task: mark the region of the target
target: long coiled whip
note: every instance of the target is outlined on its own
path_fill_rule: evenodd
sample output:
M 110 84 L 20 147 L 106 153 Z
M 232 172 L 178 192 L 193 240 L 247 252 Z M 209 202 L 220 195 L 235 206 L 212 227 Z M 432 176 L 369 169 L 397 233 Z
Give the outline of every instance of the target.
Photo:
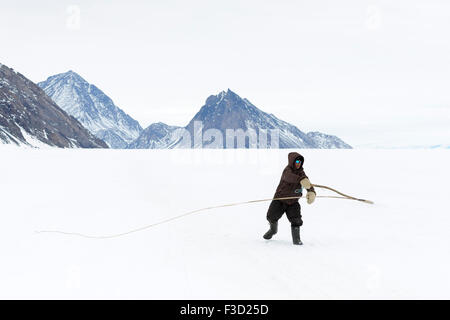
M 35 231 L 39 234 L 46 233 L 53 233 L 74 236 L 76 236 L 93 239 L 106 239 L 115 238 L 127 235 L 141 231 L 185 217 L 199 212 L 218 208 L 235 206 L 240 205 L 261 202 L 277 200 L 299 199 L 302 196 L 296 196 L 292 197 L 273 198 L 254 200 L 247 201 L 213 206 L 198 209 L 170 218 L 151 224 L 125 232 L 116 234 L 99 236 L 82 234 L 83 233 L 68 232 L 53 230 L 47 230 Z M 328 186 L 312 184 L 314 187 L 326 189 L 330 190 L 342 196 L 315 196 L 318 198 L 332 198 L 354 200 L 370 204 L 374 204 L 374 202 L 369 200 L 362 199 L 350 196 L 340 192 Z

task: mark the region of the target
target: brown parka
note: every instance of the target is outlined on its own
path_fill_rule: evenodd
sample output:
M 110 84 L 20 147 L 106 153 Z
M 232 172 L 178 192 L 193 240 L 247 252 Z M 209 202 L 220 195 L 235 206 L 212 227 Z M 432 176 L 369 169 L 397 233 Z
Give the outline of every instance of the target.
M 274 197 L 275 198 L 292 197 L 301 196 L 302 187 L 300 183 L 304 178 L 308 178 L 305 173 L 303 168 L 304 160 L 303 156 L 296 152 L 292 152 L 288 154 L 288 164 L 285 168 L 282 174 L 280 182 L 276 190 Z M 286 200 L 280 200 L 289 205 L 293 204 L 299 200 L 297 199 L 290 199 Z M 299 169 L 295 169 L 295 160 L 299 157 L 301 161 L 301 165 Z M 310 191 L 315 192 L 314 187 L 312 187 L 306 191 Z

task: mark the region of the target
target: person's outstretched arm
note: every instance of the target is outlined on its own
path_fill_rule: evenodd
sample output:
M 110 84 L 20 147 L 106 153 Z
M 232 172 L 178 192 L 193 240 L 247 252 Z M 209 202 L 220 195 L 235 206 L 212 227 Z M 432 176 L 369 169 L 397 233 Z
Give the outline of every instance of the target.
M 307 190 L 307 194 L 306 196 L 308 205 L 314 202 L 316 195 L 315 189 L 314 188 L 310 182 L 309 178 L 305 176 L 307 178 L 303 178 L 300 182 L 303 187 Z

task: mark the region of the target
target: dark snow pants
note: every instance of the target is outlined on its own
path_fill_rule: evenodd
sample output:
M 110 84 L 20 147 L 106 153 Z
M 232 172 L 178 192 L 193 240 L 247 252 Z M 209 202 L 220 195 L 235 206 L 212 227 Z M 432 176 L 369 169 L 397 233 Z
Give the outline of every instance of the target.
M 267 220 L 273 223 L 278 221 L 282 216 L 285 213 L 292 226 L 302 226 L 303 223 L 301 213 L 299 202 L 295 202 L 294 204 L 289 205 L 279 200 L 273 200 L 270 205 L 267 214 Z

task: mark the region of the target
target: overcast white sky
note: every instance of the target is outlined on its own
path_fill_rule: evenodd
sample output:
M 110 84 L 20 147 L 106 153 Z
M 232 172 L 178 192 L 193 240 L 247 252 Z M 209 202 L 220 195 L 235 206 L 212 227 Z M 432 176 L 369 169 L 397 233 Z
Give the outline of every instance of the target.
M 90 1 L 86 0 L 72 1 L 0 1 L 0 62 L 22 73 L 36 83 L 54 74 L 73 70 L 105 92 L 121 108 L 141 123 L 143 127 L 159 120 L 172 125 L 186 125 L 203 104 L 208 96 L 229 88 L 249 100 L 259 108 L 295 125 L 305 132 L 315 130 L 336 135 L 353 146 L 373 145 L 400 146 L 450 144 L 450 0 L 371 1 L 361 0 L 321 1 L 247 1 L 243 0 L 211 1 Z

